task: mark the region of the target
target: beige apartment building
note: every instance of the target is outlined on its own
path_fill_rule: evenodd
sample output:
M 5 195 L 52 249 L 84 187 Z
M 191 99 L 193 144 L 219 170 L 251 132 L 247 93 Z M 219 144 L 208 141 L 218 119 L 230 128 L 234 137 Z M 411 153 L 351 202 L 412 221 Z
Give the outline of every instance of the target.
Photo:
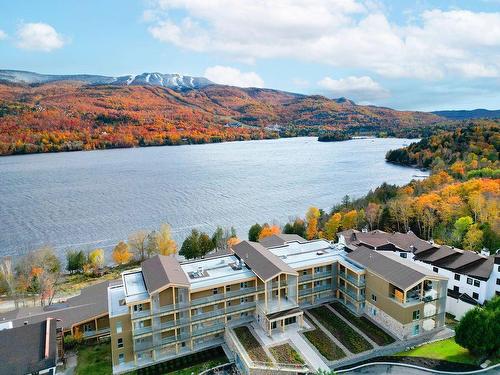
M 108 290 L 109 313 L 114 374 L 122 373 L 223 344 L 226 329 L 255 322 L 270 336 L 290 325 L 304 325 L 303 308 L 338 299 L 358 315 L 366 314 L 390 328 L 394 335 L 402 339 L 442 327 L 444 323 L 444 309 L 442 305 L 442 292 L 446 298 L 446 281 L 438 276 L 425 274 L 425 270 L 416 270 L 415 265 L 373 252 L 384 259 L 377 262 L 368 262 L 370 254 L 362 249 L 348 254 L 342 248 L 325 240 L 307 241 L 297 235 L 275 235 L 264 239 L 259 243 L 243 241 L 233 247 L 231 253 L 182 263 L 172 256 L 156 256 L 143 262 L 140 268 L 122 273 L 122 285 L 110 286 Z M 395 262 L 389 270 L 378 267 L 385 262 Z M 400 269 L 399 278 L 393 279 L 393 269 Z M 404 275 L 406 271 L 412 276 L 406 280 Z M 435 306 L 431 313 L 430 305 Z M 373 294 L 377 301 L 371 300 Z

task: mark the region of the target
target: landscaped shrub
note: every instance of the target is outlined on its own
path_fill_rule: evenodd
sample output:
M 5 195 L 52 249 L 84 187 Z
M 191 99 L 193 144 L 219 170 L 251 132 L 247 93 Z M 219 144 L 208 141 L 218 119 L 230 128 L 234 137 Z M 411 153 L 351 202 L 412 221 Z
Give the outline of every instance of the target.
M 267 354 L 247 326 L 244 326 L 233 329 L 238 339 L 247 352 L 251 360 L 255 361 L 266 362 L 271 362 L 271 361 Z
M 328 360 L 332 361 L 340 359 L 345 357 L 345 354 L 342 349 L 335 344 L 328 336 L 311 321 L 311 322 L 316 328 L 310 331 L 304 332 L 304 335 L 310 343 L 314 345 L 319 352 Z
M 358 328 L 377 344 L 380 345 L 387 345 L 394 342 L 394 338 L 378 327 L 373 323 L 364 317 L 358 317 L 353 314 L 344 306 L 337 302 L 330 305 L 333 308 L 341 315 L 348 320 L 355 326 Z
M 305 362 L 297 352 L 291 345 L 287 344 L 280 345 L 269 348 L 273 356 L 278 363 L 304 364 Z
M 341 319 L 330 311 L 327 307 L 323 306 L 308 310 L 318 321 L 342 343 L 347 349 L 353 353 L 359 353 L 373 348 L 371 344 L 367 341 L 349 326 Z

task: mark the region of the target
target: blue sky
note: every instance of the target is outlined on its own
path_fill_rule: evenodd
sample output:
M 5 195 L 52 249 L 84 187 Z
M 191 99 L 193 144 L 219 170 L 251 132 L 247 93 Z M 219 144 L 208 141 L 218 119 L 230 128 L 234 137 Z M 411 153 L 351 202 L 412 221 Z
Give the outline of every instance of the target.
M 138 74 L 144 72 L 179 73 L 206 77 L 216 82 L 244 86 L 258 86 L 311 94 L 321 94 L 331 97 L 347 96 L 360 103 L 387 106 L 399 109 L 424 110 L 487 108 L 500 109 L 500 0 L 450 1 L 305 0 L 184 0 L 142 0 L 30 1 L 3 1 L 0 17 L 0 68 L 26 70 L 51 74 L 87 73 L 109 75 Z

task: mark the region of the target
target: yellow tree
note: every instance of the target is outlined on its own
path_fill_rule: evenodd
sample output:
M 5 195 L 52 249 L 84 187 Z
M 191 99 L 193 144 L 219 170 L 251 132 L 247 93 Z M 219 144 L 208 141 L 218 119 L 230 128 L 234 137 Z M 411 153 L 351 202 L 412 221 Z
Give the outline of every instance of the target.
M 320 212 L 318 208 L 316 207 L 310 207 L 307 212 L 306 215 L 306 221 L 307 225 L 306 230 L 306 238 L 309 240 L 313 239 L 317 236 L 318 232 L 318 221 L 320 217 Z
M 260 233 L 259 238 L 260 239 L 270 236 L 274 234 L 279 234 L 281 231 L 279 226 L 275 225 L 270 226 L 269 224 L 264 224 Z
M 104 266 L 104 250 L 99 248 L 91 251 L 88 256 L 89 264 L 93 269 L 95 274 L 96 272 L 97 274 L 98 269 Z
M 171 231 L 171 227 L 167 224 L 162 224 L 157 234 L 156 238 L 158 250 L 161 255 L 172 255 L 176 253 L 177 247 L 176 242 L 172 238 Z
M 477 251 L 481 250 L 483 241 L 483 235 L 484 235 L 483 231 L 479 229 L 477 224 L 475 224 L 471 226 L 470 227 L 464 238 L 463 243 L 463 247 L 468 250 L 472 250 Z
M 133 255 L 129 250 L 129 247 L 125 242 L 121 241 L 114 247 L 112 254 L 113 261 L 118 265 L 124 264 L 128 263 L 131 259 Z
M 231 237 L 227 240 L 227 244 L 230 249 L 233 245 L 235 245 L 242 241 L 237 237 Z
M 351 210 L 343 215 L 343 217 L 341 223 L 343 230 L 351 229 L 355 227 L 357 222 L 357 211 L 355 210 Z
M 325 224 L 325 228 L 323 234 L 326 239 L 331 241 L 335 240 L 341 221 L 341 214 L 339 213 L 334 213 Z

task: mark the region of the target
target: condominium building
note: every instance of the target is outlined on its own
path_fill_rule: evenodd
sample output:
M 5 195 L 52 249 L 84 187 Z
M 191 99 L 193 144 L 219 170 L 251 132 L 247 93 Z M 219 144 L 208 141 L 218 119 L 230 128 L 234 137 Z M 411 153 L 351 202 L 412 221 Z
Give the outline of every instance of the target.
M 379 230 L 364 232 L 350 229 L 339 234 L 339 243 L 347 252 L 356 250 L 361 246 L 382 252 L 393 252 L 399 257 L 408 259 L 438 275 L 446 277 L 448 281 L 448 288 L 447 311 L 459 318 L 476 305 L 482 304 L 496 295 L 500 295 L 500 254 L 491 255 L 487 252 L 483 251 L 479 253 L 460 249 L 445 245 L 439 245 L 431 241 L 426 241 L 419 238 L 412 232 L 404 233 L 389 233 Z
M 158 363 L 224 343 L 226 329 L 254 322 L 270 336 L 285 329 L 290 325 L 304 325 L 304 308 L 333 300 L 339 300 L 359 315 L 366 313 L 388 327 L 394 335 L 402 339 L 440 328 L 444 325 L 444 309 L 442 300 L 446 293 L 446 279 L 424 269 L 406 260 L 393 259 L 381 253 L 378 261 L 369 262 L 364 258 L 373 259 L 372 251 L 360 250 L 347 254 L 342 247 L 324 240 L 307 241 L 297 235 L 274 235 L 264 239 L 260 243 L 245 241 L 233 246 L 231 253 L 199 260 L 180 263 L 172 256 L 156 256 L 143 262 L 140 268 L 122 273 L 122 284 L 108 288 L 108 299 L 112 346 L 113 373 L 121 373 Z M 379 265 L 392 263 L 388 269 Z M 397 278 L 392 277 L 395 270 L 399 273 Z

